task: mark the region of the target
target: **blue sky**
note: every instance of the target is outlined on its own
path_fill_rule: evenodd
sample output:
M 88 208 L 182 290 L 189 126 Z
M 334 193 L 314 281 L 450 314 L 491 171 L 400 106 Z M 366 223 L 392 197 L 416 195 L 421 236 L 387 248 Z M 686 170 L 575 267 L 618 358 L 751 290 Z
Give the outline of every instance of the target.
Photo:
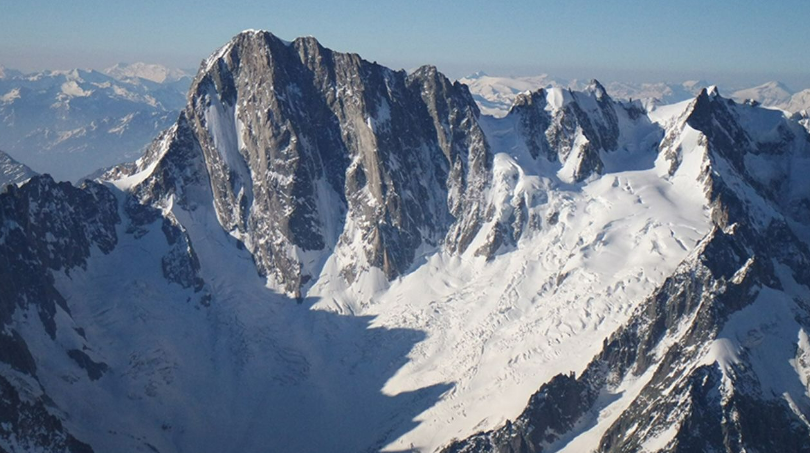
M 425 1 L 421 0 L 332 2 L 322 1 L 195 1 L 0 0 L 0 65 L 28 70 L 79 67 L 103 68 L 120 61 L 146 61 L 191 68 L 242 29 L 264 28 L 285 39 L 313 34 L 325 46 L 342 51 L 350 51 L 395 68 L 409 68 L 432 63 L 454 78 L 481 69 L 493 74 L 529 75 L 544 72 L 559 76 L 634 81 L 674 81 L 702 78 L 721 83 L 757 83 L 778 78 L 799 89 L 810 85 L 810 64 L 807 59 L 810 37 L 810 1 L 691 0 L 513 1 Z

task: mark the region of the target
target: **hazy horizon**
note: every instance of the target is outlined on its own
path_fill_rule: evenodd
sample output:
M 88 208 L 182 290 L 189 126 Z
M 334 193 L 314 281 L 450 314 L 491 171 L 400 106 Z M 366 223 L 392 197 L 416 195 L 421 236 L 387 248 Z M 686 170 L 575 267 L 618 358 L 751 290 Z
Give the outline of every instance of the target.
M 533 72 L 530 67 L 522 68 L 508 68 L 486 65 L 479 67 L 457 67 L 436 65 L 442 73 L 454 80 L 474 75 L 478 72 L 483 72 L 490 76 L 499 77 L 529 77 L 543 75 L 566 80 L 578 80 L 582 81 L 594 79 L 604 83 L 612 82 L 638 84 L 643 83 L 667 83 L 678 84 L 689 81 L 702 80 L 720 87 L 734 90 L 752 87 L 775 81 L 783 83 L 792 91 L 797 92 L 810 87 L 810 77 L 792 77 L 788 75 L 781 77 L 772 73 L 740 78 L 721 74 L 716 75 L 706 74 L 699 76 L 685 72 L 682 76 L 650 73 L 646 76 L 636 74 L 625 76 L 621 72 L 609 73 L 603 76 L 593 75 L 601 71 L 595 71 L 590 75 L 585 75 L 585 71 L 566 70 L 554 71 L 546 68 L 538 67 Z M 141 63 L 162 65 L 170 69 L 180 69 L 187 72 L 192 76 L 196 74 L 198 67 L 183 67 L 172 63 L 144 60 L 119 61 L 106 65 L 94 67 L 70 64 L 51 67 L 21 68 L 0 61 L 0 67 L 19 71 L 25 74 L 47 71 L 57 71 L 78 69 L 102 72 L 117 64 L 128 64 Z M 398 67 L 379 61 L 377 62 L 396 69 L 404 69 L 411 72 L 419 66 Z
M 480 1 L 466 2 L 462 8 L 449 3 L 366 1 L 342 5 L 305 1 L 292 5 L 276 1 L 249 1 L 236 4 L 202 4 L 188 0 L 164 4 L 151 0 L 136 3 L 87 1 L 76 4 L 44 0 L 6 5 L 0 23 L 0 65 L 26 72 L 76 68 L 103 69 L 120 62 L 148 62 L 195 71 L 201 61 L 243 29 L 265 29 L 284 39 L 310 35 L 335 51 L 352 52 L 395 69 L 410 69 L 430 63 L 450 77 L 457 78 L 482 70 L 493 75 L 524 76 L 546 73 L 556 77 L 630 82 L 674 82 L 703 79 L 722 86 L 751 86 L 777 79 L 796 91 L 810 86 L 810 73 L 800 57 L 810 40 L 810 31 L 803 18 L 810 17 L 810 4 L 799 0 L 788 0 L 775 6 L 752 1 L 717 1 L 710 5 L 692 0 L 640 6 L 631 0 L 602 3 L 579 1 L 515 2 L 507 6 Z

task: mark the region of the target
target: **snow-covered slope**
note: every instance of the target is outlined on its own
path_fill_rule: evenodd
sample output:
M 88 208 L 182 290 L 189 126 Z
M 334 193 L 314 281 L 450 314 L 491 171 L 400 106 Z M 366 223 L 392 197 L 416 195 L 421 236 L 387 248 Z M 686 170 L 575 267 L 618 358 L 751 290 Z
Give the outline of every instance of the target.
M 780 106 L 785 110 L 793 113 L 810 110 L 810 89 L 807 89 L 794 93 L 787 104 Z
M 459 79 L 459 82 L 466 84 L 484 114 L 501 117 L 506 115 L 519 94 L 543 88 L 555 87 L 582 90 L 586 85 L 577 80 L 565 80 L 545 75 L 521 77 L 496 77 L 481 72 Z M 614 81 L 605 84 L 607 92 L 615 99 L 630 100 L 640 100 L 648 107 L 671 104 L 693 98 L 704 88 L 709 86 L 708 82 L 701 80 L 679 83 L 630 83 Z M 810 90 L 803 90 L 795 93 L 780 82 L 772 81 L 755 87 L 739 90 L 729 94 L 737 103 L 752 99 L 765 106 L 782 109 L 792 113 L 810 109 Z
M 0 195 L 0 261 L 12 264 L 0 277 L 0 385 L 10 397 L 0 401 L 0 446 L 7 450 L 210 452 L 295 451 L 491 451 L 609 451 L 726 449 L 788 450 L 807 439 L 807 344 L 810 189 L 805 179 L 810 143 L 806 129 L 779 111 L 737 104 L 708 89 L 691 100 L 646 111 L 640 102 L 617 101 L 595 80 L 578 90 L 552 88 L 519 94 L 504 118 L 481 115 L 467 87 L 426 66 L 408 75 L 323 47 L 311 37 L 285 42 L 266 32 L 243 32 L 204 61 L 179 120 L 152 143 L 142 158 L 77 188 L 41 175 Z M 769 411 L 779 441 L 763 448 L 748 411 Z M 736 444 L 691 436 L 689 427 L 738 433 Z M 26 423 L 36 416 L 49 424 Z
M 731 97 L 739 102 L 743 102 L 750 99 L 755 101 L 765 106 L 781 109 L 791 113 L 798 113 L 810 109 L 810 89 L 806 89 L 796 92 L 792 91 L 782 83 L 774 81 L 749 89 L 742 90 L 732 93 Z
M 96 71 L 73 70 L 69 71 L 49 71 L 31 74 L 9 73 L 11 76 L 0 77 L 0 147 L 16 159 L 42 173 L 49 173 L 62 180 L 76 180 L 99 169 L 135 159 L 158 133 L 172 124 L 185 103 L 185 95 L 189 82 L 188 78 L 169 83 L 157 83 L 143 79 L 119 80 Z
M 741 102 L 750 99 L 754 100 L 766 106 L 780 106 L 785 105 L 790 102 L 792 95 L 792 91 L 782 83 L 777 81 L 773 81 L 754 87 L 737 91 L 731 94 L 731 98 Z
M 805 224 L 810 189 L 802 176 L 809 164 L 807 134 L 778 112 L 737 104 L 705 91 L 668 125 L 658 161 L 674 181 L 688 167 L 699 171 L 688 179 L 702 189 L 711 221 L 710 230 L 651 295 L 635 308 L 627 323 L 604 341 L 588 366 L 558 375 L 541 386 L 515 421 L 448 446 L 447 452 L 624 451 L 808 451 L 810 392 L 806 352 L 810 321 L 807 231 Z M 682 106 L 673 107 L 666 112 L 682 110 Z

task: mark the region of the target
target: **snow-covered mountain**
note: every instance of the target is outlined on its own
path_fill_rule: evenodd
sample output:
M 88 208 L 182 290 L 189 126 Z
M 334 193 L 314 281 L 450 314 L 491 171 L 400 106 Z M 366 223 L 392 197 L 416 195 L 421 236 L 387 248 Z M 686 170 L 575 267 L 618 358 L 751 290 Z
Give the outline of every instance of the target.
M 185 95 L 190 79 L 182 79 L 169 83 L 157 83 L 141 78 L 117 79 L 96 71 L 73 70 L 69 71 L 51 71 L 29 74 L 6 72 L 8 76 L 0 78 L 0 147 L 16 159 L 30 166 L 41 173 L 48 173 L 61 180 L 76 180 L 100 168 L 136 159 L 155 136 L 174 122 L 185 103 Z
M 782 106 L 783 109 L 789 112 L 795 113 L 805 111 L 810 111 L 810 89 L 807 89 L 797 92 L 792 95 L 790 101 L 786 105 Z
M 583 90 L 586 84 L 577 80 L 565 80 L 545 75 L 522 77 L 499 77 L 489 76 L 481 71 L 472 75 L 459 79 L 459 82 L 466 84 L 483 113 L 497 117 L 505 117 L 519 93 L 545 88 L 556 87 L 578 90 Z M 702 79 L 680 83 L 638 83 L 610 82 L 605 84 L 607 92 L 615 99 L 627 100 L 640 99 L 647 108 L 675 103 L 693 98 L 704 88 L 711 85 Z M 782 109 L 792 113 L 810 109 L 810 88 L 795 93 L 781 82 L 773 81 L 755 87 L 734 91 L 729 97 L 738 102 L 753 100 L 765 106 Z
M 505 116 L 519 94 L 528 91 L 534 91 L 541 88 L 561 87 L 566 88 L 577 88 L 578 81 L 569 82 L 554 78 L 546 74 L 524 77 L 494 77 L 480 71 L 458 80 L 468 86 L 482 113 L 499 117 Z
M 18 162 L 2 151 L 0 151 L 0 192 L 7 184 L 18 184 L 27 180 L 36 175 L 36 173 L 28 167 Z
M 765 106 L 778 108 L 791 113 L 798 113 L 804 111 L 810 110 L 810 89 L 806 89 L 796 92 L 791 91 L 789 88 L 780 82 L 772 81 L 756 87 L 732 93 L 731 97 L 739 102 L 743 102 L 749 100 L 755 101 Z
M 611 82 L 606 85 L 608 92 L 614 97 L 620 99 L 638 99 L 650 106 L 671 104 L 694 98 L 701 90 L 710 86 L 710 83 L 704 80 L 692 80 L 680 83 L 667 83 L 663 82 L 651 83 L 633 83 Z
M 575 79 L 567 80 L 552 77 L 545 74 L 537 76 L 515 77 L 498 77 L 490 76 L 482 72 L 478 72 L 469 76 L 459 79 L 459 82 L 466 84 L 483 113 L 497 117 L 505 117 L 518 95 L 527 91 L 533 91 L 543 88 L 566 88 L 576 90 L 583 90 L 588 84 Z M 709 86 L 708 82 L 700 80 L 684 82 L 680 84 L 664 83 L 634 83 L 612 82 L 605 85 L 608 93 L 615 99 L 628 100 L 640 100 L 646 105 L 658 105 L 675 103 L 695 97 L 701 89 Z
M 2 79 L 14 77 L 22 75 L 23 74 L 19 71 L 13 69 L 7 68 L 1 65 L 0 66 L 0 79 Z
M 663 282 L 635 308 L 627 323 L 604 340 L 600 350 L 586 367 L 568 374 L 559 374 L 542 386 L 514 422 L 454 443 L 443 451 L 474 451 L 807 451 L 810 428 L 807 418 L 810 407 L 810 344 L 808 340 L 808 258 L 807 200 L 809 187 L 804 176 L 809 163 L 807 135 L 781 113 L 734 103 L 706 90 L 694 100 L 667 109 L 652 118 L 667 129 L 657 162 L 666 163 L 672 181 L 688 167 L 698 171 L 697 179 L 710 220 L 709 230 Z
M 150 64 L 142 62 L 134 63 L 119 63 L 102 71 L 106 74 L 120 80 L 139 78 L 149 80 L 156 83 L 176 82 L 185 78 L 191 78 L 193 75 L 181 69 L 171 68 L 157 64 Z
M 518 94 L 506 117 L 482 115 L 466 85 L 452 82 L 431 66 L 407 74 L 324 48 L 312 37 L 286 42 L 264 31 L 245 31 L 210 56 L 200 68 L 178 120 L 151 144 L 142 158 L 77 187 L 39 175 L 0 194 L 0 299 L 0 447 L 9 451 L 387 451 L 805 451 L 810 433 L 810 345 L 807 333 L 810 328 L 810 186 L 804 176 L 810 161 L 808 129 L 783 113 L 723 98 L 713 87 L 686 101 L 646 111 L 641 101 L 617 101 L 595 80 L 576 90 L 555 87 Z
M 746 100 L 751 99 L 767 106 L 779 106 L 784 105 L 790 102 L 792 95 L 792 91 L 782 83 L 777 81 L 773 81 L 754 87 L 736 91 L 730 97 L 742 103 Z

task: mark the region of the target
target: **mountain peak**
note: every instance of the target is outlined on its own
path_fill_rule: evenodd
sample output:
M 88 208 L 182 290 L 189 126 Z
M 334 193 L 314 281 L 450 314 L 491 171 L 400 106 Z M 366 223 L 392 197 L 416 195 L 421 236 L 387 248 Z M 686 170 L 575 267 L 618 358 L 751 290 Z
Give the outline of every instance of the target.
M 321 46 L 321 45 L 317 38 L 311 35 L 307 35 L 305 36 L 301 36 L 296 38 L 292 43 L 301 43 L 305 45 L 312 46 Z M 275 37 L 279 40 L 281 38 Z M 283 41 L 285 40 L 280 40 Z
M 608 96 L 607 92 L 604 86 L 596 79 L 591 79 L 588 84 L 585 90 L 592 93 L 596 96 L 597 100 L 601 100 Z
M 427 64 L 428 65 L 423 65 L 419 67 L 412 72 L 413 75 L 418 75 L 431 77 L 435 77 L 439 75 L 443 76 L 443 74 L 439 71 L 437 67 L 433 65 Z
M 266 30 L 261 30 L 249 29 L 241 32 L 232 37 L 230 41 L 211 54 L 203 63 L 201 73 L 212 71 L 214 65 L 235 49 L 240 49 L 250 45 L 259 45 L 266 48 L 271 43 L 276 43 L 288 47 L 292 44 L 290 41 L 282 40 L 272 33 Z M 200 73 L 196 76 L 199 77 Z
M 288 41 L 280 38 L 270 31 L 263 29 L 247 29 L 238 33 L 231 39 L 229 43 L 235 43 L 247 39 L 255 39 L 257 38 L 277 40 L 289 46 L 294 41 Z M 304 36 L 296 38 L 297 40 L 315 39 L 311 36 Z
M 17 184 L 27 180 L 37 174 L 37 173 L 25 165 L 19 162 L 6 153 L 0 150 L 0 193 L 7 184 Z
M 770 81 L 758 86 L 742 90 L 737 91 L 731 94 L 731 98 L 741 102 L 750 99 L 754 100 L 762 104 L 767 105 L 776 106 L 785 104 L 789 102 L 794 92 L 781 82 L 775 81 Z
M 470 80 L 479 79 L 484 77 L 488 77 L 487 73 L 483 71 L 478 71 L 462 78 Z
M 187 111 L 189 122 L 209 169 L 217 215 L 226 231 L 243 241 L 256 260 L 259 272 L 267 276 L 270 285 L 289 295 L 301 298 L 320 271 L 323 259 L 302 259 L 303 253 L 314 256 L 351 255 L 363 250 L 362 256 L 339 262 L 350 282 L 379 271 L 390 280 L 410 267 L 420 243 L 439 244 L 456 216 L 468 215 L 462 206 L 472 201 L 480 187 L 461 190 L 468 182 L 481 179 L 486 167 L 486 148 L 475 120 L 479 112 L 466 87 L 451 82 L 433 66 L 423 66 L 410 75 L 369 62 L 356 54 L 336 52 L 324 47 L 313 37 L 299 37 L 289 44 L 266 31 L 243 31 L 206 60 L 191 87 Z M 404 169 L 422 168 L 421 174 L 432 175 L 425 181 L 416 181 Z M 477 226 L 472 223 L 456 228 L 459 235 Z M 342 231 L 344 222 L 359 231 L 362 235 Z M 415 131 L 403 142 L 399 134 L 409 129 Z M 274 206 L 270 211 L 257 206 Z
M 172 82 L 189 76 L 190 75 L 181 69 L 171 68 L 163 65 L 150 63 L 140 62 L 130 63 L 120 62 L 113 66 L 105 69 L 101 72 L 116 79 L 122 80 L 138 78 L 149 80 L 157 83 Z
M 793 93 L 793 89 L 792 91 L 787 85 L 780 81 L 770 81 L 761 85 L 760 87 L 771 89 L 774 89 L 783 90 L 790 93 Z
M 701 88 L 697 95 L 693 100 L 693 105 L 702 105 L 705 101 L 712 100 L 719 97 L 719 91 L 716 85 L 712 85 L 707 87 Z

